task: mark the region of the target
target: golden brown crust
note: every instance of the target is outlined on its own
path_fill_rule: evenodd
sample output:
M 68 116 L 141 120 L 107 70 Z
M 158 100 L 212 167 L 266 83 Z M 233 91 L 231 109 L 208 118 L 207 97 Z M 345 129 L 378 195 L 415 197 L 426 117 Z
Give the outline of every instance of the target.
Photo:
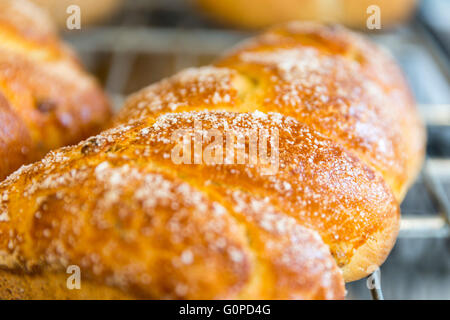
M 58 45 L 58 41 L 55 27 L 50 18 L 44 12 L 28 1 L 22 0 L 13 1 L 5 0 L 0 3 L 0 18 L 2 29 L 8 28 L 14 32 L 19 34 L 29 40 L 34 40 L 42 44 L 47 43 L 53 43 L 54 45 Z
M 339 23 L 354 28 L 364 29 L 367 25 L 368 18 L 373 15 L 373 11 L 367 12 L 369 6 L 376 5 L 380 8 L 381 22 L 381 27 L 384 29 L 404 21 L 410 17 L 416 6 L 417 0 L 379 0 L 375 1 L 371 0 L 228 0 L 224 1 L 206 0 L 195 0 L 196 4 L 210 16 L 219 22 L 236 27 L 252 29 L 266 27 L 274 24 L 296 20 L 314 21 L 330 23 Z
M 154 119 L 164 113 L 196 110 L 212 110 L 278 112 L 291 117 L 332 139 L 349 152 L 382 176 L 399 202 L 419 171 L 424 155 L 425 133 L 410 92 L 399 69 L 388 55 L 364 39 L 337 26 L 325 27 L 310 23 L 291 23 L 272 30 L 239 46 L 219 60 L 216 67 L 205 67 L 198 69 L 190 69 L 140 91 L 129 98 L 125 107 L 116 119 L 117 123 L 125 123 L 133 119 Z M 348 250 L 354 250 L 354 260 L 342 264 L 346 280 L 356 280 L 369 273 L 372 266 L 381 264 L 394 244 L 398 228 L 399 215 L 395 214 L 385 221 L 384 225 L 363 241 L 367 243 L 358 247 L 349 246 Z
M 319 232 L 324 242 L 328 245 L 339 266 L 343 267 L 350 263 L 355 252 L 369 239 L 373 238 L 376 233 L 387 228 L 391 231 L 382 238 L 377 238 L 379 251 L 375 250 L 372 258 L 368 258 L 369 265 L 357 266 L 363 269 L 383 261 L 388 254 L 382 247 L 392 248 L 397 232 L 399 213 L 398 206 L 390 190 L 375 172 L 339 145 L 313 130 L 291 118 L 285 118 L 279 114 L 265 114 L 260 112 L 232 114 L 204 112 L 167 114 L 159 117 L 155 125 L 159 132 L 145 130 L 133 142 L 134 154 L 144 158 L 150 158 L 162 167 L 173 166 L 172 159 L 169 155 L 175 146 L 172 137 L 174 130 L 192 127 L 192 121 L 202 122 L 202 130 L 214 129 L 223 132 L 231 132 L 236 136 L 245 135 L 247 130 L 255 129 L 262 130 L 277 130 L 279 154 L 276 168 L 243 164 L 233 165 L 175 165 L 174 170 L 192 183 L 196 183 L 200 177 L 207 177 L 208 190 L 215 190 L 219 194 L 226 194 L 228 190 L 243 190 L 259 199 L 268 200 L 282 211 L 298 219 L 301 224 Z M 275 170 L 267 175 L 267 169 Z M 228 130 L 224 124 L 225 120 L 228 124 Z
M 22 136 L 27 138 L 13 140 L 16 146 L 23 151 L 28 150 L 21 158 L 8 158 L 10 165 L 0 172 L 0 180 L 22 164 L 40 158 L 49 150 L 64 145 L 71 144 L 98 132 L 108 119 L 110 113 L 108 103 L 98 84 L 82 70 L 71 50 L 61 43 L 49 18 L 36 7 L 28 2 L 20 0 L 18 1 L 1 1 L 0 6 L 0 94 L 5 97 L 12 112 L 16 114 L 17 121 L 21 123 L 21 132 L 13 132 L 14 128 L 10 126 L 2 132 L 4 141 L 9 136 Z M 31 138 L 32 142 L 26 141 Z
M 41 59 L 47 58 L 76 60 L 76 57 L 66 45 L 60 41 L 56 28 L 49 16 L 41 9 L 27 0 L 19 0 L 13 1 L 9 0 L 5 0 L 0 3 L 0 37 L 3 46 L 7 46 L 12 49 L 21 50 L 27 54 L 37 56 Z
M 97 283 L 84 279 L 83 284 L 80 290 L 67 290 L 67 280 L 68 274 L 60 273 L 46 273 L 32 274 L 19 271 L 15 272 L 8 270 L 0 269 L 0 297 L 4 300 L 84 300 L 88 299 L 95 300 L 107 299 L 105 300 L 115 299 L 119 300 L 132 299 L 133 297 L 118 289 Z
M 263 105 L 259 110 L 277 111 L 294 117 L 339 142 L 381 173 L 400 201 L 420 168 L 424 153 L 424 130 L 415 107 L 411 94 L 399 69 L 387 54 L 364 39 L 337 26 L 324 27 L 309 23 L 291 23 L 282 27 L 273 29 L 250 42 L 243 45 L 219 61 L 219 66 L 236 69 L 248 77 L 258 79 L 262 94 L 260 98 Z
M 23 163 L 29 162 L 32 158 L 31 156 L 34 152 L 30 135 L 24 123 L 9 106 L 8 102 L 0 91 L 0 156 L 0 181 L 5 177 L 5 173 L 11 172 L 18 168 Z
M 321 299 L 342 298 L 344 293 L 342 276 L 321 238 L 281 211 L 266 205 L 267 210 L 255 209 L 257 199 L 246 199 L 246 195 L 234 192 L 228 196 L 210 193 L 200 178 L 196 184 L 185 178 L 180 177 L 177 166 L 172 164 L 172 169 L 165 168 L 145 155 L 145 146 L 140 147 L 136 139 L 146 124 L 117 128 L 72 147 L 51 153 L 38 163 L 25 167 L 8 177 L 0 186 L 1 201 L 0 246 L 1 266 L 14 270 L 33 271 L 39 277 L 41 272 L 63 272 L 69 264 L 79 264 L 86 279 L 115 287 L 136 298 L 184 298 L 191 299 L 208 298 Z M 155 125 L 150 129 L 164 135 L 164 129 Z M 135 154 L 138 150 L 142 152 L 142 157 Z M 145 143 L 145 136 L 138 141 Z
M 118 292 L 125 298 L 201 298 L 330 299 L 343 298 L 344 282 L 362 278 L 383 262 L 394 244 L 399 224 L 399 201 L 418 168 L 423 152 L 423 131 L 404 80 L 390 59 L 363 40 L 341 29 L 291 24 L 273 30 L 235 50 L 213 66 L 187 70 L 142 90 L 129 98 L 113 128 L 74 146 L 51 152 L 41 161 L 17 171 L 0 184 L 0 263 L 5 281 L 15 281 L 18 270 L 27 273 L 24 296 L 36 297 L 43 293 L 32 288 L 44 278 L 59 279 L 69 264 L 79 265 L 89 286 L 79 296 L 63 293 L 59 283 L 53 287 L 65 297 L 105 298 Z M 173 159 L 179 129 L 187 140 L 208 140 L 210 130 L 237 137 L 276 137 L 276 161 L 267 163 L 222 164 L 218 162 L 198 161 L 191 157 L 180 162 Z M 114 290 L 99 296 L 89 291 L 91 285 Z M 200 154 L 204 155 L 209 144 L 201 144 Z M 0 286 L 0 298 L 9 295 Z M 250 140 L 241 143 L 249 151 Z M 380 57 L 372 58 L 368 50 Z

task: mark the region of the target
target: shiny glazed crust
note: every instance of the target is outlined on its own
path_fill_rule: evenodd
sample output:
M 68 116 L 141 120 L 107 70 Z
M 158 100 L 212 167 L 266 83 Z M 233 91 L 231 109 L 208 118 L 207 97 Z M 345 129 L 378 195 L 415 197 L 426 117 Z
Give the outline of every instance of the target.
M 388 54 L 365 39 L 338 26 L 322 26 L 317 24 L 293 22 L 273 29 L 236 47 L 217 62 L 215 67 L 206 67 L 199 69 L 188 69 L 173 77 L 144 89 L 130 97 L 126 105 L 116 119 L 116 123 L 125 123 L 133 119 L 152 117 L 168 112 L 212 109 L 246 112 L 256 111 L 267 112 L 278 112 L 294 118 L 338 142 L 377 171 L 381 173 L 399 201 L 403 199 L 407 189 L 420 169 L 424 155 L 425 137 L 423 125 L 416 110 L 412 96 L 401 72 Z
M 15 152 L 16 156 L 8 157 L 8 165 L 0 167 L 0 180 L 24 163 L 41 158 L 48 150 L 76 142 L 98 132 L 108 119 L 110 114 L 108 103 L 97 82 L 83 71 L 72 51 L 60 41 L 49 18 L 41 10 L 31 3 L 22 0 L 14 1 L 6 0 L 0 2 L 0 95 L 4 101 L 2 109 L 7 109 L 14 114 L 17 125 L 9 126 L 2 121 L 1 139 L 6 144 L 14 144 L 20 152 Z M 6 154 L 2 153 L 0 157 L 4 158 Z
M 386 54 L 359 37 L 340 28 L 294 23 L 277 28 L 238 47 L 212 66 L 187 70 L 142 90 L 130 97 L 112 128 L 75 146 L 52 152 L 39 162 L 19 169 L 0 185 L 0 297 L 23 298 L 59 297 L 64 298 L 172 298 L 195 299 L 236 298 L 269 299 L 338 299 L 344 297 L 344 282 L 361 278 L 382 264 L 394 244 L 399 224 L 399 201 L 419 168 L 423 155 L 424 133 L 401 73 Z M 185 137 L 207 139 L 211 130 L 242 138 L 252 129 L 268 137 L 278 137 L 276 169 L 269 165 L 200 163 L 186 164 L 173 162 L 174 138 L 180 129 Z M 86 286 L 79 291 L 64 289 L 66 267 L 74 264 L 80 266 Z M 21 289 L 12 293 L 5 289 L 12 283 L 20 283 Z M 37 286 L 48 278 L 47 286 Z M 202 155 L 209 145 L 203 144 Z M 202 130 L 194 130 L 199 123 Z

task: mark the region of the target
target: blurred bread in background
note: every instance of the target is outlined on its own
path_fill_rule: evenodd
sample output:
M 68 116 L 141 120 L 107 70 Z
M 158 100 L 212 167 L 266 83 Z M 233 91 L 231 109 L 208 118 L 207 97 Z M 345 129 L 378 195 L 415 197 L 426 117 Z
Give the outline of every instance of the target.
M 76 55 L 59 37 L 52 20 L 40 7 L 26 0 L 0 0 L 0 181 L 23 164 L 38 160 L 50 150 L 66 145 L 70 145 L 99 132 L 109 120 L 110 110 L 108 101 L 98 82 L 82 68 Z
M 119 10 L 124 1 L 125 0 L 31 0 L 48 11 L 60 28 L 64 28 L 66 25 L 66 20 L 68 16 L 67 9 L 70 5 L 78 5 L 81 10 L 82 25 L 88 25 L 101 22 L 109 17 Z
M 380 7 L 382 28 L 386 28 L 406 20 L 412 15 L 417 4 L 417 0 L 219 0 L 195 0 L 199 7 L 212 18 L 221 23 L 240 28 L 247 28 L 254 29 L 292 20 L 308 20 L 337 23 L 343 24 L 349 27 L 363 29 L 366 25 L 366 21 L 369 16 L 367 13 L 367 8 L 372 5 L 376 5 Z

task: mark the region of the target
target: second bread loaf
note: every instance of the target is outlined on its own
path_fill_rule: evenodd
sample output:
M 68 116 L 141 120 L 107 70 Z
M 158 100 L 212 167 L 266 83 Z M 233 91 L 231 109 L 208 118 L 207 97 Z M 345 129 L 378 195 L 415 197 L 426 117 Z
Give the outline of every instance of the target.
M 0 97 L 1 111 L 6 113 L 0 116 L 0 145 L 15 145 L 5 153 L 0 153 L 0 180 L 22 164 L 39 159 L 50 150 L 65 145 L 77 142 L 99 131 L 109 119 L 110 113 L 108 101 L 96 81 L 83 70 L 75 55 L 59 38 L 52 22 L 40 8 L 25 0 L 1 0 L 0 5 Z M 14 116 L 13 122 L 8 124 L 6 117 Z

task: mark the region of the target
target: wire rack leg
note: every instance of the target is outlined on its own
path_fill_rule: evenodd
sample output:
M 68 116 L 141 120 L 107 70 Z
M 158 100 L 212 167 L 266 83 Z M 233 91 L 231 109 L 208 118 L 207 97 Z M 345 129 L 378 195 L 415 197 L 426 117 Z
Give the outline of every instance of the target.
M 383 293 L 381 287 L 381 272 L 379 268 L 377 268 L 367 279 L 367 287 L 369 288 L 373 300 L 384 300 Z

